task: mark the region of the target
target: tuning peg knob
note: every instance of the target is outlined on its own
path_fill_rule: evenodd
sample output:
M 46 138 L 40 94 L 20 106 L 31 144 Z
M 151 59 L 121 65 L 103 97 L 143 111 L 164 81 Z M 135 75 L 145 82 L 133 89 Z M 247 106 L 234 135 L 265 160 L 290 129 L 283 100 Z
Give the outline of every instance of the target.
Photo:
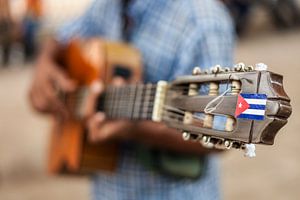
M 195 75 L 200 75 L 201 73 L 201 68 L 197 66 L 198 67 L 194 67 L 192 74 Z
M 212 139 L 208 136 L 203 136 L 201 142 L 203 143 L 201 144 L 208 145 L 206 144 L 210 143 L 210 139 Z
M 248 65 L 247 67 L 247 71 L 253 71 L 254 69 L 255 68 L 251 65 Z
M 224 147 L 227 149 L 231 149 L 231 148 L 233 144 L 233 142 L 228 140 L 225 140 L 224 143 Z
M 188 141 L 189 140 L 191 136 L 190 133 L 186 132 L 183 132 L 182 135 L 183 140 Z
M 251 158 L 256 156 L 255 149 L 256 151 L 256 148 L 254 144 L 245 144 L 245 154 L 243 154 L 247 157 L 250 157 Z
M 220 65 L 217 65 L 211 68 L 211 72 L 214 74 L 216 74 L 220 72 L 221 72 L 222 68 Z
M 268 67 L 266 64 L 262 63 L 258 63 L 257 65 L 256 63 L 255 70 L 260 71 L 265 71 L 269 68 Z
M 241 62 L 242 63 L 239 63 L 234 66 L 234 70 L 237 71 L 245 71 L 245 64 Z

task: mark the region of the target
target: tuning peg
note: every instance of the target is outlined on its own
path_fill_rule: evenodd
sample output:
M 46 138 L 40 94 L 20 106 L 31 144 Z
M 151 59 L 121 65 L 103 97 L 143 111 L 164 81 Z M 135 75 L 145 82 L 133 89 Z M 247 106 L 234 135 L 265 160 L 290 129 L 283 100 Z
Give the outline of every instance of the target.
M 247 67 L 247 71 L 253 71 L 254 69 L 255 68 L 251 65 L 248 65 Z
M 245 144 L 245 154 L 243 154 L 247 157 L 250 157 L 251 158 L 256 156 L 255 149 L 256 151 L 256 148 L 254 144 Z
M 237 71 L 245 71 L 245 64 L 241 62 L 242 63 L 239 63 L 234 66 L 234 70 Z
M 209 142 L 210 144 L 210 139 L 212 139 L 208 136 L 203 136 L 201 142 L 202 144 L 207 145 Z
M 224 143 L 224 147 L 227 149 L 231 149 L 231 148 L 233 144 L 233 142 L 228 140 L 225 140 Z
M 224 149 L 224 145 L 223 140 L 219 139 L 214 145 L 214 148 L 219 149 Z
M 211 142 L 211 137 L 207 136 L 203 136 L 200 142 L 201 142 L 202 145 L 207 148 L 213 148 L 214 147 L 214 143 Z
M 183 140 L 188 141 L 189 140 L 191 136 L 190 133 L 186 132 L 183 132 L 182 135 Z
M 269 68 L 268 67 L 266 64 L 262 63 L 258 63 L 257 65 L 256 63 L 255 70 L 260 71 L 265 71 Z
M 216 74 L 220 72 L 221 72 L 222 68 L 220 65 L 215 65 L 215 66 L 211 68 L 211 73 Z
M 192 74 L 195 75 L 200 75 L 201 73 L 201 68 L 197 66 L 195 67 L 194 68 Z

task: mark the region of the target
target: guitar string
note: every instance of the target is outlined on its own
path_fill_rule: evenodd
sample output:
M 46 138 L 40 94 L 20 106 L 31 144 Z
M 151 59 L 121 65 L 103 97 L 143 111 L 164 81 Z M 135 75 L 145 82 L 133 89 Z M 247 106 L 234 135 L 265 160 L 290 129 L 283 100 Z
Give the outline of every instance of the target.
M 119 88 L 117 89 L 120 94 L 125 92 L 126 94 L 122 96 L 122 99 L 112 99 L 113 102 L 109 104 L 116 104 L 114 109 L 118 110 L 116 117 L 125 117 L 132 116 L 132 118 L 136 118 L 137 116 L 136 112 L 134 108 L 134 103 L 132 100 L 133 96 L 131 91 L 129 93 L 126 91 L 131 90 L 132 92 L 132 85 L 131 87 L 127 87 Z M 150 86 L 149 84 L 143 87 L 139 87 L 135 86 L 135 88 L 144 90 L 144 93 L 148 94 L 143 97 L 149 100 L 145 101 L 147 102 L 146 106 L 144 105 L 141 107 L 143 111 L 138 114 L 143 118 L 147 118 L 150 116 L 148 115 L 152 113 L 152 110 L 148 111 L 149 109 L 153 107 L 153 92 L 155 92 L 156 88 L 156 86 L 151 84 Z M 133 104 L 132 105 L 131 109 L 127 104 L 129 103 Z M 145 104 L 145 102 L 140 102 L 138 103 L 141 104 Z M 134 94 L 135 93 L 139 91 L 138 90 L 134 90 Z M 106 111 L 110 111 L 106 107 Z M 113 116 L 114 114 L 110 115 Z
M 115 99 L 114 98 L 107 100 L 109 101 L 105 100 L 105 103 L 109 102 L 113 102 L 106 105 L 113 105 L 118 108 L 126 106 L 127 108 L 127 106 L 122 104 L 126 103 L 133 102 L 130 100 L 133 96 L 129 95 L 131 96 L 127 96 L 130 98 L 122 98 L 124 97 Z M 154 104 L 155 99 L 151 99 L 151 97 L 152 97 L 156 96 L 154 95 L 149 96 L 148 94 L 147 98 L 149 99 L 150 98 L 150 100 L 142 102 L 144 103 L 148 103 L 146 104 L 150 107 L 152 107 Z M 105 98 L 108 98 L 108 95 L 105 95 Z M 226 91 L 227 93 L 229 92 L 227 91 Z M 112 94 L 117 94 L 115 93 L 114 93 Z M 115 103 L 117 105 L 114 105 Z M 109 106 L 105 106 L 107 107 Z M 143 107 L 145 107 L 144 105 Z
M 127 107 L 127 103 L 132 102 L 130 100 L 133 96 L 132 92 L 126 92 L 126 91 L 130 90 L 133 86 L 137 89 L 138 89 L 137 85 L 132 85 L 128 86 L 118 87 L 111 87 L 111 89 L 106 91 L 104 98 L 106 99 L 105 103 L 110 102 L 106 100 L 108 99 L 107 98 L 112 95 L 113 97 L 117 95 L 117 96 L 122 96 L 122 98 L 113 98 L 110 99 L 111 103 L 109 103 L 110 107 L 113 105 L 114 110 L 118 110 L 116 114 L 120 117 L 123 115 L 132 115 L 132 112 L 125 112 L 123 111 L 124 107 Z M 155 84 L 145 84 L 147 85 L 142 85 L 142 90 L 144 90 L 144 93 L 149 94 L 143 99 L 148 99 L 145 101 L 140 103 L 142 104 L 146 104 L 147 106 L 143 105 L 142 108 L 143 112 L 141 112 L 141 116 L 147 117 L 148 114 L 153 112 L 150 109 L 149 113 L 144 111 L 147 110 L 152 107 L 153 107 L 154 99 L 151 98 L 155 96 L 155 93 L 153 94 L 150 93 L 154 92 L 157 88 Z M 186 87 L 177 87 L 181 89 Z M 170 90 L 174 90 L 174 87 L 170 89 Z M 120 95 L 123 93 L 125 93 L 125 95 Z M 113 113 L 109 113 L 111 114 L 114 115 L 114 111 Z M 134 92 L 137 92 L 137 90 L 134 90 Z M 110 112 L 110 109 L 106 110 Z M 71 100 L 73 99 L 69 99 L 69 101 Z M 78 103 L 80 102 L 75 102 Z
M 85 96 L 84 92 L 78 92 L 80 93 L 76 95 L 72 95 L 67 99 L 71 100 L 78 101 L 82 100 Z M 168 87 L 168 92 L 172 91 L 181 90 L 182 92 L 186 92 L 188 91 L 182 90 L 183 87 L 177 86 L 179 87 L 173 86 L 169 88 Z M 118 89 L 116 90 L 124 91 L 121 89 L 126 89 L 131 88 L 129 87 L 121 86 L 123 87 L 113 87 L 113 89 Z M 109 90 L 105 90 L 105 93 L 109 93 L 113 91 L 110 88 Z M 185 89 L 187 90 L 190 89 L 188 86 L 184 86 Z M 155 90 L 157 85 L 153 85 L 153 86 Z M 229 91 L 227 91 L 227 94 L 231 94 L 231 92 Z M 130 85 L 131 87 L 134 86 L 136 85 Z M 145 89 L 144 87 L 144 90 L 148 90 L 147 88 Z M 149 89 L 152 90 L 153 88 Z M 143 86 L 145 86 L 144 84 Z

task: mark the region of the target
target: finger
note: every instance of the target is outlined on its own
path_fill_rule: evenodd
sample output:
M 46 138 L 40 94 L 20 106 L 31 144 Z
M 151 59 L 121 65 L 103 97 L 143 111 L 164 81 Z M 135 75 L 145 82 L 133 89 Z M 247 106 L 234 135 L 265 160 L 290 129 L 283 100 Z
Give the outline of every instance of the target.
M 54 83 L 57 84 L 58 84 L 59 89 L 63 90 L 65 92 L 73 92 L 76 88 L 76 82 L 67 76 L 66 73 L 57 66 L 55 66 L 51 69 L 53 70 L 52 76 L 52 80 L 54 80 Z
M 29 95 L 31 102 L 32 106 L 37 110 L 40 112 L 44 112 L 43 113 L 48 111 L 49 110 L 47 104 L 46 100 L 42 94 L 40 92 L 39 88 L 35 87 L 33 87 L 29 94 Z
M 86 100 L 84 111 L 86 117 L 90 117 L 95 111 L 95 106 L 97 103 L 98 98 L 100 94 L 104 91 L 104 86 L 102 82 L 100 81 L 96 81 L 92 83 L 89 89 L 89 94 Z
M 96 126 L 96 129 L 93 135 L 93 141 L 96 142 L 104 142 L 113 140 L 118 139 L 124 139 L 129 138 L 127 134 L 131 132 L 130 131 L 126 129 L 130 129 L 127 121 L 104 121 L 106 122 L 99 124 L 101 125 Z
M 50 112 L 57 115 L 58 114 L 63 118 L 67 118 L 69 115 L 68 111 L 65 105 L 62 101 L 58 96 L 57 93 L 53 87 L 48 81 L 43 87 L 41 93 L 44 97 L 46 100 L 46 101 L 48 104 Z
M 41 81 L 37 84 L 35 83 L 33 88 L 35 96 L 35 101 L 37 105 L 37 109 L 40 111 L 45 112 L 62 115 L 60 116 L 65 117 L 67 117 L 67 112 L 63 104 L 59 99 L 52 85 L 49 81 L 45 80 Z
M 97 136 L 99 133 L 99 129 L 100 129 L 102 124 L 103 124 L 105 120 L 105 116 L 104 113 L 99 112 L 94 115 L 94 116 L 89 119 L 87 125 L 88 125 L 89 135 L 89 140 L 93 142 L 95 142 L 97 138 Z
M 112 85 L 117 86 L 121 86 L 125 84 L 126 84 L 126 80 L 120 76 L 117 76 L 113 78 L 112 81 Z
M 127 128 L 127 124 L 128 122 L 119 120 L 121 121 L 110 121 L 103 124 L 101 128 L 98 130 L 99 132 L 96 136 L 96 140 L 99 142 L 103 142 L 105 141 L 117 139 L 121 139 L 122 137 L 127 138 L 121 134 L 128 132 L 126 131 L 128 130 L 123 130 Z

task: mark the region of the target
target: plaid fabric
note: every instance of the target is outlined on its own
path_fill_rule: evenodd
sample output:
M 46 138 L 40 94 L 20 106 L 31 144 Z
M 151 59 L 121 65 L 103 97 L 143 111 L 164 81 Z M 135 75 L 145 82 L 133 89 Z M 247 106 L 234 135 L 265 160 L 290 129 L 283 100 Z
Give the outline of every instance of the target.
M 159 80 L 171 80 L 182 74 L 190 74 L 194 66 L 200 66 L 205 69 L 217 64 L 228 66 L 232 65 L 234 42 L 233 30 L 230 17 L 221 3 L 215 0 L 132 0 L 125 11 L 131 20 L 131 24 L 126 33 L 126 38 L 142 52 L 144 64 L 144 82 L 155 82 Z M 101 173 L 93 178 L 93 199 L 214 199 L 219 199 L 218 174 L 216 161 L 213 157 L 208 157 L 207 168 L 203 177 L 197 180 L 180 180 L 168 177 L 146 169 L 138 162 L 134 151 L 124 149 L 117 172 L 113 174 Z M 110 39 L 120 41 L 124 40 L 122 13 L 122 0 L 95 0 L 83 16 L 64 26 L 58 33 L 58 39 L 65 43 L 72 36 L 88 37 L 93 36 L 100 36 Z M 215 123 L 215 127 L 223 123 Z

